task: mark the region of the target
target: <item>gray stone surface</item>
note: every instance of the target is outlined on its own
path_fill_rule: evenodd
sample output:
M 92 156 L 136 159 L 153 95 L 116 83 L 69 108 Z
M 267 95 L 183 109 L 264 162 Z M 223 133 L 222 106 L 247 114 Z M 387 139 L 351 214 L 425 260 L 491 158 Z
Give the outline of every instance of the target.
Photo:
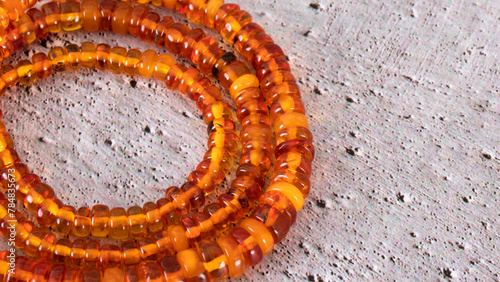
M 313 189 L 289 234 L 261 264 L 247 271 L 241 281 L 427 280 L 498 281 L 500 250 L 499 210 L 500 202 L 500 86 L 498 78 L 500 73 L 500 2 L 484 0 L 470 1 L 284 1 L 236 1 L 283 47 L 300 84 L 316 142 L 316 158 L 312 177 Z M 4 121 L 14 137 L 18 153 L 31 169 L 56 189 L 58 195 L 68 203 L 77 206 L 89 203 L 128 206 L 160 198 L 165 187 L 180 184 L 202 157 L 206 142 L 205 127 L 193 103 L 153 81 L 87 70 L 53 76 L 28 88 L 16 86 L 2 98 Z M 144 49 L 153 47 L 133 38 L 104 33 L 87 35 L 84 31 L 51 38 L 41 45 L 35 44 L 28 54 L 70 42 L 79 43 L 88 40 Z M 16 59 L 26 58 L 26 53 L 20 52 Z

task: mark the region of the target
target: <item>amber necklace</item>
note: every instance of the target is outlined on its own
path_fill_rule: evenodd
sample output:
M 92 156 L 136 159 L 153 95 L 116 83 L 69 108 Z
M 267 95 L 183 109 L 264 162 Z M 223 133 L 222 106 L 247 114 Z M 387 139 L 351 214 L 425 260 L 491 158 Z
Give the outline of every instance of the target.
M 55 197 L 54 190 L 29 171 L 15 151 L 12 139 L 0 121 L 0 183 L 6 194 L 0 198 L 0 233 L 30 257 L 16 256 L 9 250 L 0 253 L 0 276 L 8 280 L 35 281 L 214 281 L 242 275 L 246 267 L 259 263 L 288 232 L 310 189 L 309 180 L 314 149 L 298 86 L 282 50 L 260 26 L 253 22 L 250 14 L 234 4 L 224 4 L 222 0 L 144 0 L 135 5 L 113 1 L 75 0 L 44 3 L 40 9 L 33 8 L 37 0 L 2 0 L 0 4 L 0 51 L 3 58 L 48 34 L 83 29 L 90 31 L 104 30 L 136 36 L 147 42 L 166 47 L 171 53 L 183 55 L 198 68 L 188 68 L 175 62 L 171 56 L 150 50 L 143 51 L 87 42 L 54 48 L 46 54 L 39 53 L 13 66 L 5 65 L 1 68 L 0 93 L 18 83 L 28 85 L 59 71 L 89 67 L 164 81 L 169 89 L 178 90 L 196 102 L 208 127 L 208 149 L 202 160 L 183 185 L 166 189 L 164 198 L 126 209 L 119 207 L 110 209 L 104 205 L 76 208 L 63 203 Z M 255 74 L 232 53 L 223 51 L 214 38 L 207 36 L 200 27 L 192 29 L 167 17 L 161 17 L 146 6 L 148 2 L 184 13 L 191 22 L 215 29 L 228 42 L 234 44 L 236 49 L 255 70 Z M 241 151 L 236 176 L 229 189 L 218 197 L 216 202 L 205 205 L 205 196 L 213 192 L 231 168 L 241 144 Z M 216 77 L 235 101 L 237 120 L 242 123 L 238 139 L 233 119 L 233 109 L 221 100 L 221 91 L 201 74 Z M 21 200 L 28 210 L 35 213 L 39 227 L 13 208 L 15 200 Z M 97 239 L 84 239 L 90 236 L 124 240 L 120 245 L 108 244 L 101 245 Z M 264 187 L 265 179 L 275 157 L 274 169 L 269 187 Z

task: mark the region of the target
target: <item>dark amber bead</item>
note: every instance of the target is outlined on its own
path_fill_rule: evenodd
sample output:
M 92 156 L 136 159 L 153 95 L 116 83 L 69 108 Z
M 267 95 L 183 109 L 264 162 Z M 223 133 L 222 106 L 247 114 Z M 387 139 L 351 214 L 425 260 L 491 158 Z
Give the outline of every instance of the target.
M 220 247 L 215 243 L 211 241 L 207 240 L 203 240 L 197 244 L 197 249 L 198 253 L 204 262 L 205 269 L 209 280 L 217 281 L 225 279 L 228 275 L 228 271 L 227 258 Z
M 170 28 L 174 23 L 173 19 L 171 17 L 165 16 L 158 22 L 158 23 L 155 30 L 155 44 L 161 47 L 165 46 L 166 37 L 168 32 Z
M 84 265 L 85 252 L 86 248 L 86 240 L 84 239 L 77 239 L 72 242 L 71 246 L 71 250 L 70 257 L 68 261 L 69 265 L 81 267 Z
M 279 211 L 284 215 L 285 215 L 291 226 L 295 222 L 297 214 L 296 210 L 294 206 L 290 200 L 283 194 L 279 192 L 275 191 L 270 191 L 272 192 L 267 192 L 262 195 L 259 200 L 259 205 L 263 206 L 267 204 L 275 208 Z
M 47 282 L 62 282 L 65 276 L 66 268 L 64 264 L 55 264 L 50 271 Z
M 83 271 L 83 276 L 82 280 L 86 282 L 96 282 L 101 281 L 101 274 L 99 270 L 94 266 L 95 267 L 84 268 Z
M 211 216 L 210 220 L 211 220 L 213 224 L 218 231 L 222 231 L 226 230 L 229 226 L 229 215 L 227 212 L 220 204 L 216 203 L 213 203 L 206 206 L 203 211 L 205 214 Z
M 180 84 L 180 81 L 184 73 L 187 69 L 184 65 L 180 64 L 174 64 L 170 69 L 167 74 L 166 80 L 165 81 L 166 85 L 169 89 L 176 90 L 177 90 Z
M 200 238 L 205 239 L 207 239 L 215 237 L 215 229 L 213 224 L 211 220 L 210 219 L 210 215 L 208 215 L 204 213 L 198 212 L 199 213 L 195 213 L 192 217 L 193 221 L 197 224 L 199 232 L 200 232 Z
M 211 80 L 206 77 L 202 77 L 190 85 L 187 93 L 189 98 L 195 101 L 199 98 L 200 93 L 201 93 L 208 87 L 212 85 Z
M 47 281 L 48 277 L 53 266 L 52 263 L 44 261 L 40 261 L 42 262 L 38 262 L 33 271 L 33 281 Z
M 186 230 L 186 235 L 189 242 L 190 246 L 195 246 L 196 243 L 201 239 L 200 235 L 200 231 L 199 228 L 194 220 L 189 217 L 183 217 L 180 222 L 182 225 Z
M 17 72 L 17 69 L 10 65 L 5 64 L 0 67 L 0 69 L 1 79 L 6 83 L 6 87 L 11 87 L 17 84 L 18 80 L 19 80 L 19 76 Z
M 180 215 L 184 215 L 188 213 L 191 207 L 189 199 L 186 194 L 179 188 L 174 186 L 167 188 L 166 194 L 166 198 L 171 201 L 172 201 L 176 208 L 177 213 Z
M 163 272 L 164 276 L 167 280 L 168 281 L 187 281 L 184 279 L 186 279 L 183 271 L 177 260 L 174 256 L 167 256 L 162 259 L 159 261 L 160 268 Z
M 256 208 L 250 217 L 258 220 L 262 222 L 271 233 L 273 237 L 275 244 L 281 241 L 288 232 L 290 227 L 290 223 L 287 219 L 285 215 L 284 215 L 279 211 L 275 208 L 269 205 L 264 205 Z
M 275 165 L 275 169 L 286 169 L 299 172 L 304 174 L 310 177 L 311 173 L 311 161 L 300 154 L 293 152 L 289 152 L 280 156 L 276 161 Z
M 125 281 L 129 282 L 134 282 L 139 281 L 139 279 L 137 271 L 137 266 L 133 265 L 132 265 L 124 268 L 123 274 L 124 274 Z
M 205 33 L 202 29 L 198 28 L 197 28 L 190 30 L 184 37 L 182 44 L 180 46 L 180 51 L 183 56 L 189 59 L 191 59 L 191 55 L 193 50 L 195 46 L 201 39 L 205 37 Z
M 254 238 L 243 228 L 238 227 L 233 229 L 229 232 L 229 236 L 238 242 L 240 250 L 241 250 L 245 257 L 245 264 L 248 266 L 253 266 L 259 263 L 263 258 L 263 254 L 261 249 Z
M 75 44 L 70 44 L 65 47 L 65 48 L 67 55 L 67 60 L 70 68 L 75 70 L 79 68 L 80 66 L 81 53 L 80 46 L 79 46 Z
M 227 66 L 232 63 L 237 59 L 235 55 L 231 52 L 227 52 L 217 60 L 213 67 L 212 72 L 212 74 L 216 77 L 218 77 L 219 72 L 220 72 Z
M 247 176 L 252 178 L 262 187 L 264 186 L 265 182 L 260 171 L 258 167 L 252 164 L 242 164 L 244 165 L 240 165 L 236 171 L 236 176 L 238 177 L 243 176 Z
M 34 8 L 32 8 L 25 12 L 27 13 L 33 21 L 35 25 L 35 31 L 37 38 L 45 38 L 49 33 L 49 28 L 47 23 L 45 19 L 45 14 L 38 9 Z
M 96 66 L 97 68 L 102 70 L 106 70 L 109 68 L 111 47 L 109 45 L 105 44 L 100 44 L 96 46 Z
M 72 31 L 76 30 L 81 29 L 82 25 L 82 14 L 80 5 L 79 1 L 74 0 L 70 0 L 65 2 L 60 3 L 61 16 L 61 26 L 64 31 Z
M 66 258 L 68 258 L 71 252 L 70 245 L 71 247 L 71 243 L 68 239 L 64 238 L 63 239 L 59 239 L 56 244 L 54 250 L 53 262 L 56 263 L 66 263 Z
M 141 253 L 141 257 L 145 260 L 152 260 L 156 261 L 157 259 L 157 254 L 159 250 L 159 249 L 155 241 L 154 242 L 151 238 L 145 237 L 143 238 L 142 238 L 137 241 L 137 245 Z
M 162 231 L 158 231 L 152 234 L 152 237 L 155 241 L 158 248 L 158 257 L 162 257 L 166 255 L 174 255 L 175 253 L 175 249 L 167 231 L 163 230 Z
M 138 265 L 137 270 L 139 281 L 152 281 L 150 282 L 157 281 L 163 281 L 164 279 L 163 273 L 157 263 L 153 261 L 144 261 L 146 262 L 142 262 Z
M 82 269 L 74 267 L 73 268 L 69 268 L 65 273 L 64 282 L 75 281 L 82 281 L 83 279 L 83 273 Z
M 141 23 L 140 30 L 140 38 L 144 41 L 150 43 L 155 41 L 155 38 L 156 28 L 160 20 L 160 16 L 156 13 L 154 12 L 150 12 L 143 18 Z
M 282 182 L 287 182 L 292 184 L 300 190 L 304 197 L 305 197 L 309 194 L 310 188 L 310 181 L 306 174 L 295 172 L 285 169 L 281 169 L 276 171 L 275 171 L 272 178 L 271 179 L 271 183 L 279 182 L 284 181 Z
M 117 3 L 116 1 L 104 0 L 106 1 L 101 2 L 100 6 L 101 18 L 100 23 L 101 29 L 105 30 L 106 31 L 111 31 L 112 29 L 112 20 L 114 16 L 114 11 L 116 7 Z
M 202 190 L 194 183 L 190 182 L 187 182 L 181 186 L 181 190 L 185 193 L 188 199 L 190 199 L 190 204 L 192 209 L 197 209 L 203 206 L 205 202 L 205 196 Z
M 174 54 L 179 54 L 181 50 L 181 45 L 184 39 L 184 38 L 190 30 L 191 29 L 187 26 L 183 24 L 179 23 L 174 23 L 170 28 L 167 33 L 165 40 L 165 46 L 168 50 Z
M 253 36 L 247 40 L 240 52 L 244 59 L 248 62 L 252 62 L 255 52 L 259 47 L 270 43 L 274 43 L 273 39 L 268 35 L 264 33 L 260 33 Z
M 245 191 L 246 195 L 252 200 L 258 199 L 260 196 L 262 192 L 262 190 L 261 186 L 258 182 L 254 177 L 246 176 L 242 175 L 235 178 L 232 183 L 231 188 L 240 190 Z
M 55 2 L 48 2 L 50 3 L 43 4 L 41 8 L 42 8 L 42 12 L 45 14 L 45 19 L 48 26 L 50 32 L 53 33 L 57 33 L 61 31 L 60 14 L 60 8 L 59 3 Z
M 291 139 L 283 142 L 276 146 L 275 154 L 276 158 L 288 152 L 292 152 L 297 153 L 302 155 L 311 161 L 315 158 L 314 157 L 315 153 L 313 143 L 308 140 L 295 139 Z
M 100 243 L 96 240 L 89 240 L 87 244 L 85 257 L 85 261 L 86 265 L 92 267 L 96 267 L 98 262 L 100 261 Z
M 203 55 L 202 53 L 199 63 L 199 68 L 203 73 L 209 75 L 212 71 L 214 66 L 218 59 L 224 55 L 225 53 L 222 49 L 216 46 L 213 46 L 208 49 Z
M 135 36 L 139 36 L 140 31 L 141 23 L 144 17 L 148 14 L 149 10 L 148 6 L 142 5 L 138 5 L 136 6 L 135 6 L 130 17 L 129 22 L 128 30 L 131 35 Z

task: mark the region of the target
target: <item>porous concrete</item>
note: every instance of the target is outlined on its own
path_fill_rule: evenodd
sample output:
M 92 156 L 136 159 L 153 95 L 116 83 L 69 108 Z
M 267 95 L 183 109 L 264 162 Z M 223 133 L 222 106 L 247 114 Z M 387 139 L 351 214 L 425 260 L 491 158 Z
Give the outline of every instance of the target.
M 300 84 L 316 146 L 316 156 L 312 177 L 313 189 L 289 234 L 260 265 L 248 270 L 240 281 L 368 281 L 381 280 L 412 281 L 461 280 L 499 281 L 500 233 L 499 227 L 500 185 L 500 83 L 500 2 L 487 0 L 399 1 L 338 1 L 234 0 L 283 47 Z M 157 199 L 169 185 L 179 185 L 202 157 L 206 141 L 206 130 L 192 102 L 154 81 L 88 70 L 57 75 L 29 87 L 15 87 L 2 98 L 4 121 L 15 140 L 18 153 L 31 169 L 52 186 L 63 200 L 75 206 L 97 203 L 127 206 Z M 154 47 L 127 36 L 78 32 L 54 36 L 17 55 L 16 60 L 61 44 L 91 41 L 144 49 Z

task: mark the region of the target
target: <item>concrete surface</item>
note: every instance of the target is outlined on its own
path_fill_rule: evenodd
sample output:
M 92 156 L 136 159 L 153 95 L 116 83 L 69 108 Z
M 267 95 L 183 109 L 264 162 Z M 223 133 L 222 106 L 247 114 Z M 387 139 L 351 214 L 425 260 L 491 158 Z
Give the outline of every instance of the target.
M 316 142 L 317 156 L 312 177 L 313 189 L 296 224 L 282 243 L 259 265 L 248 271 L 240 281 L 365 281 L 384 280 L 411 281 L 461 280 L 500 281 L 500 232 L 499 228 L 500 184 L 500 83 L 500 2 L 486 0 L 456 1 L 325 1 L 248 1 L 236 0 L 285 50 L 300 84 Z M 205 128 L 193 103 L 153 81 L 86 70 L 76 73 L 58 74 L 29 88 L 17 87 L 1 98 L 4 121 L 14 137 L 19 155 L 66 201 L 74 205 L 89 203 L 129 206 L 161 197 L 166 186 L 179 185 L 202 157 L 206 140 Z M 130 46 L 143 50 L 153 47 L 126 36 L 77 32 L 51 38 L 29 50 L 29 54 L 69 42 L 80 43 L 86 40 Z M 17 58 L 26 58 L 26 53 L 20 53 Z

